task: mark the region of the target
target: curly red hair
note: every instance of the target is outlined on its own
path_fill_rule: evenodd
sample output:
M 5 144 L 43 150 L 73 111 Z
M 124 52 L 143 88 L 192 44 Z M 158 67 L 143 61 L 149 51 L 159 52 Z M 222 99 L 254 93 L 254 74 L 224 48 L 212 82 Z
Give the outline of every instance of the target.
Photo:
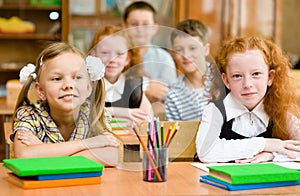
M 299 111 L 298 98 L 296 92 L 296 88 L 290 75 L 290 69 L 291 65 L 287 57 L 281 49 L 274 43 L 270 40 L 258 37 L 237 37 L 225 42 L 221 49 L 217 59 L 217 63 L 221 73 L 225 73 L 228 62 L 232 54 L 237 53 L 243 53 L 247 50 L 251 50 L 256 49 L 262 51 L 264 59 L 270 70 L 275 70 L 275 74 L 272 85 L 268 89 L 263 101 L 265 110 L 270 118 L 270 122 L 273 122 L 273 136 L 282 139 L 291 139 L 287 131 L 288 127 L 289 115 L 286 115 L 289 113 L 299 118 Z

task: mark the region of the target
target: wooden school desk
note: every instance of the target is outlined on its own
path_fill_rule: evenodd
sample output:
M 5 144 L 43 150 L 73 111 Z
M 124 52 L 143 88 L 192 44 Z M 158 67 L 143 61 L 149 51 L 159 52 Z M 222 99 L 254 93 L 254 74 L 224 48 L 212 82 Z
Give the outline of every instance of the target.
M 280 187 L 275 188 L 259 189 L 239 191 L 228 191 L 199 182 L 199 176 L 205 174 L 205 172 L 193 166 L 188 162 L 170 162 L 169 164 L 167 180 L 166 182 L 156 183 L 144 182 L 142 179 L 142 172 L 129 170 L 131 168 L 137 168 L 141 167 L 141 163 L 121 163 L 120 168 L 125 168 L 127 169 L 109 168 L 105 168 L 103 172 L 102 183 L 97 185 L 74 186 L 66 187 L 49 188 L 39 189 L 23 189 L 11 184 L 4 180 L 7 170 L 1 166 L 0 171 L 0 187 L 1 195 L 11 195 L 34 196 L 49 196 L 64 195 L 69 196 L 84 195 L 88 196 L 90 195 L 94 196 L 99 195 L 103 196 L 110 195 L 131 195 L 173 195 L 242 195 L 300 195 L 300 185 L 296 186 Z

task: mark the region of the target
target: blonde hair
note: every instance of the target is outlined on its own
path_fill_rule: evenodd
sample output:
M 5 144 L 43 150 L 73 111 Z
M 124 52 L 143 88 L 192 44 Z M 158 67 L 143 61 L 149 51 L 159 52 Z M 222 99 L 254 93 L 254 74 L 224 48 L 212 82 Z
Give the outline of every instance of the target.
M 92 41 L 89 46 L 87 52 L 88 53 L 93 53 L 97 44 L 101 44 L 102 39 L 113 39 L 110 37 L 114 35 L 123 37 L 126 41 L 126 43 L 128 51 L 127 50 L 130 60 L 129 65 L 125 66 L 124 70 L 121 72 L 125 73 L 126 78 L 141 77 L 146 75 L 143 70 L 143 66 L 142 62 L 143 62 L 139 49 L 136 47 L 132 37 L 125 31 L 127 30 L 123 30 L 121 29 L 123 28 L 112 25 L 108 25 L 100 28 L 98 30 L 95 34 Z
M 270 122 L 273 123 L 273 127 L 272 132 L 273 136 L 282 139 L 289 139 L 289 135 L 287 132 L 288 126 L 287 121 L 288 123 L 289 118 L 287 114 L 290 113 L 294 115 L 299 118 L 299 111 L 298 98 L 296 94 L 296 88 L 292 81 L 292 79 L 289 75 L 290 69 L 290 63 L 287 57 L 279 47 L 271 41 L 263 38 L 257 37 L 238 37 L 230 40 L 226 42 L 222 47 L 220 52 L 218 56 L 217 63 L 221 73 L 226 73 L 226 67 L 230 58 L 232 54 L 237 53 L 243 53 L 247 50 L 252 50 L 256 49 L 261 51 L 263 55 L 264 59 L 270 70 L 275 70 L 275 74 L 272 85 L 268 89 L 264 98 L 264 108 L 266 112 L 270 118 Z
M 56 42 L 50 44 L 41 52 L 36 60 L 36 71 L 35 69 L 36 76 L 36 80 L 31 76 L 27 79 L 20 92 L 18 97 L 15 109 L 14 117 L 18 108 L 22 106 L 30 106 L 35 107 L 31 103 L 28 97 L 28 92 L 32 83 L 39 81 L 42 70 L 41 68 L 44 63 L 62 54 L 67 53 L 72 53 L 76 54 L 80 56 L 84 59 L 85 56 L 83 52 L 72 46 L 66 43 L 62 42 Z M 89 136 L 91 132 L 95 132 L 96 129 L 100 134 L 104 130 L 110 130 L 110 127 L 107 125 L 104 113 L 105 95 L 104 81 L 102 80 L 96 81 L 93 87 L 93 92 L 91 102 L 89 121 L 90 121 L 90 127 Z

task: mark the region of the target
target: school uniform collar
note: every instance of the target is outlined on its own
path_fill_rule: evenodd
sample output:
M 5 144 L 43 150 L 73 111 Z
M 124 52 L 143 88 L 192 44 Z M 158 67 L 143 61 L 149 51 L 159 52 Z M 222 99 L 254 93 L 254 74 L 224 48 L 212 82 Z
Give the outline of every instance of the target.
M 125 82 L 125 78 L 124 74 L 121 74 L 118 79 L 114 84 L 110 83 L 105 77 L 104 79 L 106 91 L 110 91 L 112 90 L 119 93 L 119 94 L 123 94 L 124 90 Z
M 250 113 L 250 111 L 243 105 L 236 100 L 232 95 L 230 92 L 225 98 L 223 102 L 226 109 L 226 115 L 227 121 L 231 121 L 230 120 L 242 115 L 246 113 Z M 256 115 L 264 124 L 267 127 L 269 123 L 269 117 L 265 111 L 264 108 L 263 99 L 251 112 L 252 113 Z

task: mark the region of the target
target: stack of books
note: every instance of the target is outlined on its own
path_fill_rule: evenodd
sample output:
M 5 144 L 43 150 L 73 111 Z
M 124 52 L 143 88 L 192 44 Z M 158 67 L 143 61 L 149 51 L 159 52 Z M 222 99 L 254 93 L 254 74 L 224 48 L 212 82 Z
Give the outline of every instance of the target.
M 101 164 L 85 157 L 81 156 L 59 156 L 55 157 L 28 158 L 6 159 L 3 160 L 3 166 L 9 170 L 8 175 L 5 179 L 9 182 L 25 189 L 40 188 L 56 187 L 63 186 L 84 185 L 91 184 L 100 184 L 101 180 L 102 172 L 105 167 Z
M 263 188 L 267 188 L 285 186 L 300 185 L 300 171 L 293 169 L 288 168 L 272 163 L 261 163 L 259 164 L 244 164 L 228 165 L 212 166 L 208 166 L 209 170 L 208 175 L 204 175 L 200 177 L 200 182 L 215 186 L 223 189 L 230 190 L 242 190 Z
M 113 133 L 120 136 L 128 135 L 132 134 L 132 128 L 130 124 L 131 124 L 130 122 L 124 119 L 114 119 L 116 118 L 112 119 L 110 123 L 112 128 Z

